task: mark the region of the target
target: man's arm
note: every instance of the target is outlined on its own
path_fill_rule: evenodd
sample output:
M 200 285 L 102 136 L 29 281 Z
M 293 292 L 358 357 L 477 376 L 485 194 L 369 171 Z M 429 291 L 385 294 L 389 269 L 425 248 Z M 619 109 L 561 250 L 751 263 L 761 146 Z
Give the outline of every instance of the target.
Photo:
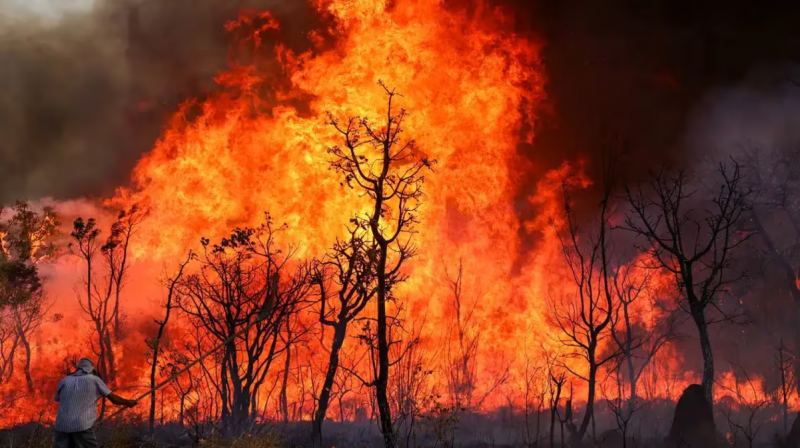
M 116 405 L 130 407 L 134 407 L 137 403 L 136 401 L 123 398 L 113 393 L 109 393 L 106 397 L 112 403 Z
M 95 377 L 99 394 L 104 397 L 108 398 L 110 402 L 116 405 L 131 407 L 135 406 L 137 402 L 133 400 L 129 400 L 121 397 L 113 393 L 103 381 L 99 377 Z

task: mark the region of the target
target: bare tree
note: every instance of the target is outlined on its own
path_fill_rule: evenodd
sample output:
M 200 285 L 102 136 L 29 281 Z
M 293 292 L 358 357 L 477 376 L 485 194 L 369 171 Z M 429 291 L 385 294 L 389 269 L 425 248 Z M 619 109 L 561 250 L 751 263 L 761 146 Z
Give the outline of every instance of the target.
M 566 382 L 566 370 L 558 368 L 558 355 L 552 356 L 543 348 L 543 352 L 546 354 L 547 370 L 546 374 L 548 383 L 547 384 L 549 400 L 550 414 L 549 443 L 549 447 L 555 447 L 555 424 L 557 420 L 560 422 L 561 436 L 561 446 L 564 442 L 563 431 L 563 422 L 559 413 L 559 405 L 563 389 Z
M 283 346 L 284 367 L 281 373 L 279 397 L 280 409 L 284 423 L 288 423 L 290 419 L 298 419 L 305 420 L 304 411 L 306 403 L 314 401 L 314 392 L 316 388 L 317 376 L 313 374 L 313 370 L 310 359 L 311 355 L 307 357 L 302 356 L 301 350 L 308 346 L 308 336 L 312 328 L 307 324 L 299 313 L 293 313 L 286 318 L 285 329 L 280 335 Z M 300 394 L 293 405 L 298 412 L 290 412 L 289 389 L 290 385 L 289 381 L 294 376 L 296 385 L 300 386 Z M 309 269 L 309 282 L 313 283 L 313 269 Z M 307 368 L 300 363 L 301 359 L 309 359 Z M 306 383 L 310 382 L 311 389 L 310 393 L 306 393 Z M 304 370 L 308 370 L 308 382 L 304 378 Z M 311 400 L 306 400 L 307 395 L 311 396 Z M 316 407 L 313 402 L 312 407 L 315 411 Z M 295 367 L 291 365 L 295 360 Z M 296 374 L 292 375 L 293 369 Z M 293 357 L 293 353 L 298 354 Z
M 630 424 L 634 416 L 642 407 L 641 403 L 631 399 L 631 397 L 625 398 L 625 394 L 623 386 L 623 376 L 621 372 L 623 364 L 627 359 L 625 358 L 619 358 L 613 371 L 615 381 L 616 393 L 609 393 L 605 388 L 605 382 L 603 388 L 603 394 L 606 398 L 606 402 L 610 411 L 614 415 L 616 425 L 622 439 L 622 448 L 627 448 L 630 431 Z M 635 393 L 635 388 L 630 388 L 631 393 Z
M 473 319 L 478 300 L 473 300 L 471 304 L 466 303 L 463 291 L 463 264 L 460 259 L 455 275 L 446 272 L 453 299 L 452 305 L 455 315 L 452 327 L 456 337 L 455 345 L 449 336 L 446 344 L 447 370 L 447 383 L 453 407 L 472 409 L 477 382 L 477 354 L 480 341 L 480 332 Z
M 774 357 L 774 366 L 779 374 L 779 386 L 777 390 L 777 398 L 781 405 L 783 421 L 783 435 L 785 438 L 788 434 L 789 399 L 796 393 L 794 363 L 794 357 L 785 345 L 782 337 Z
M 429 367 L 431 357 L 436 355 L 436 352 L 427 352 L 419 345 L 420 335 L 419 329 L 424 327 L 424 322 L 415 323 L 410 329 L 406 329 L 400 317 L 403 309 L 398 309 L 395 315 L 390 317 L 388 329 L 388 337 L 392 358 L 390 365 L 394 372 L 389 384 L 390 393 L 389 398 L 394 414 L 393 426 L 400 435 L 399 441 L 408 446 L 417 445 L 416 439 L 419 420 L 426 421 L 437 434 L 437 443 L 446 443 L 453 430 L 455 408 L 441 404 L 440 395 L 431 392 L 429 380 L 433 372 Z M 366 339 L 371 355 L 372 365 L 377 365 L 377 337 L 373 334 Z
M 132 238 L 139 226 L 146 218 L 149 211 L 134 203 L 128 210 L 124 210 L 119 213 L 116 221 L 111 227 L 109 240 L 106 245 L 113 243 L 116 247 L 112 254 L 116 257 L 112 264 L 115 268 L 110 271 L 114 292 L 114 302 L 111 311 L 113 318 L 113 334 L 115 342 L 122 338 L 122 328 L 120 302 L 122 290 L 125 286 L 129 249 Z
M 599 369 L 618 355 L 618 350 L 600 353 L 601 343 L 613 333 L 611 325 L 616 307 L 612 290 L 610 251 L 611 229 L 609 225 L 609 216 L 611 189 L 610 179 L 611 167 L 609 163 L 604 184 L 604 194 L 599 206 L 594 232 L 584 232 L 580 227 L 576 217 L 571 193 L 575 179 L 566 176 L 562 181 L 563 205 L 563 230 L 552 217 L 551 223 L 556 231 L 562 248 L 563 255 L 575 286 L 575 295 L 553 300 L 548 320 L 559 330 L 558 341 L 572 351 L 569 355 L 584 360 L 588 368 L 588 375 L 584 376 L 565 366 L 575 376 L 588 383 L 586 411 L 580 425 L 571 435 L 572 444 L 579 443 L 583 438 L 594 415 L 594 407 Z
M 324 381 L 319 395 L 318 404 L 312 428 L 312 437 L 316 443 L 321 444 L 321 431 L 331 397 L 332 390 L 339 366 L 339 355 L 346 338 L 349 324 L 357 318 L 377 292 L 375 277 L 375 266 L 377 247 L 374 241 L 368 238 L 369 229 L 363 223 L 356 220 L 348 230 L 349 239 L 337 241 L 327 256 L 315 269 L 314 281 L 319 288 L 320 299 L 319 306 L 319 320 L 322 325 L 333 328 L 333 337 Z
M 681 306 L 691 317 L 697 327 L 703 361 L 703 376 L 702 383 L 707 401 L 713 404 L 714 363 L 712 346 L 708 326 L 713 323 L 723 321 L 735 321 L 739 316 L 728 312 L 723 308 L 721 297 L 725 290 L 744 276 L 732 268 L 734 252 L 753 234 L 740 229 L 742 216 L 749 210 L 750 189 L 744 188 L 741 167 L 735 160 L 730 167 L 722 163 L 718 166 L 721 181 L 709 203 L 693 203 L 697 192 L 692 187 L 686 172 L 681 170 L 673 174 L 663 170 L 653 174 L 649 193 L 640 188 L 626 190 L 632 212 L 626 217 L 626 228 L 644 241 L 638 249 L 651 259 L 654 266 L 672 273 L 682 296 Z M 718 311 L 722 318 L 709 317 L 709 308 Z
M 107 375 L 112 382 L 116 374 L 116 366 L 111 335 L 117 335 L 120 323 L 120 309 L 119 302 L 121 291 L 125 282 L 128 269 L 127 263 L 130 240 L 135 228 L 145 216 L 135 204 L 127 211 L 120 212 L 117 221 L 113 224 L 108 238 L 101 244 L 99 237 L 101 232 L 94 218 L 86 220 L 79 218 L 74 221 L 71 235 L 72 241 L 69 246 L 73 253 L 80 257 L 84 263 L 85 275 L 83 281 L 84 292 L 79 294 L 79 305 L 94 327 L 94 338 L 91 342 L 94 353 L 98 356 L 98 370 Z
M 178 306 L 189 318 L 192 324 L 218 343 L 224 343 L 216 376 L 221 400 L 221 416 L 227 435 L 242 435 L 250 430 L 256 418 L 258 392 L 264 383 L 274 360 L 286 348 L 279 346 L 280 334 L 290 316 L 297 312 L 306 300 L 309 288 L 308 269 L 302 264 L 290 274 L 289 264 L 293 251 L 284 254 L 275 240 L 277 232 L 284 228 L 273 229 L 271 218 L 267 215 L 266 223 L 257 228 L 236 229 L 229 238 L 223 239 L 220 244 L 211 245 L 208 239 L 202 239 L 203 251 L 198 257 L 199 272 L 184 276 L 180 283 Z
M 193 258 L 193 253 L 190 251 L 186 260 L 180 264 L 177 272 L 166 280 L 167 296 L 164 306 L 165 311 L 164 316 L 161 320 L 154 319 L 154 322 L 159 326 L 155 337 L 146 341 L 151 352 L 150 363 L 151 367 L 150 374 L 150 386 L 151 390 L 150 399 L 149 430 L 151 436 L 155 430 L 156 398 L 156 376 L 159 363 L 159 359 L 162 349 L 162 341 L 173 309 L 175 305 L 175 297 L 179 283 L 186 267 Z M 183 415 L 183 403 L 180 410 Z
M 351 118 L 343 122 L 329 114 L 330 123 L 344 140 L 343 145 L 330 147 L 328 151 L 333 157 L 332 168 L 343 175 L 346 183 L 351 187 L 363 192 L 370 201 L 370 212 L 355 219 L 370 229 L 370 237 L 377 247 L 375 268 L 377 308 L 376 331 L 377 335 L 378 367 L 374 385 L 380 417 L 380 425 L 386 448 L 394 448 L 396 444 L 388 395 L 388 385 L 390 365 L 387 305 L 393 298 L 392 292 L 395 285 L 405 279 L 399 271 L 404 262 L 415 254 L 416 248 L 411 242 L 417 220 L 416 213 L 422 196 L 423 172 L 431 167 L 433 162 L 421 156 L 414 141 L 402 138 L 404 120 L 408 113 L 402 109 L 398 113 L 393 102 L 400 95 L 380 83 L 389 98 L 385 122 L 375 125 L 366 118 Z
M 530 355 L 526 349 L 525 367 L 523 380 L 524 420 L 524 438 L 526 447 L 536 447 L 542 438 L 541 434 L 542 430 L 541 419 L 543 410 L 546 404 L 550 379 L 548 376 L 547 363 L 532 361 Z M 530 420 L 532 414 L 535 415 L 535 432 L 532 433 L 531 428 L 532 424 Z
M 194 395 L 199 395 L 202 383 L 197 374 L 191 369 L 184 369 L 190 362 L 189 357 L 178 349 L 167 343 L 163 343 L 161 351 L 164 354 L 160 374 L 163 378 L 171 379 L 169 387 L 175 395 L 178 400 L 179 405 L 178 414 L 178 423 L 181 428 L 185 427 L 186 415 L 186 410 L 195 404 L 197 399 L 192 396 L 192 392 L 199 391 Z
M 745 380 L 741 383 L 737 378 L 732 388 L 718 382 L 720 388 L 732 394 L 734 399 L 738 405 L 738 412 L 734 413 L 732 405 L 722 410 L 734 438 L 740 433 L 745 437 L 749 448 L 753 448 L 756 439 L 764 423 L 760 416 L 762 412 L 771 401 L 771 394 L 762 389 L 760 382 L 751 378 L 747 371 L 741 366 L 733 364 L 735 377 L 737 369 Z
M 780 277 L 782 289 L 787 290 L 792 301 L 791 322 L 797 322 L 800 318 L 800 285 L 796 280 L 800 275 L 800 174 L 800 145 L 790 148 L 746 148 L 744 159 L 747 176 L 747 184 L 754 190 L 752 212 L 749 217 L 757 235 L 755 239 L 763 248 L 765 265 L 775 267 L 774 272 Z M 798 414 L 787 436 L 787 446 L 793 447 L 800 446 L 800 414 Z M 793 348 L 796 353 L 800 345 L 800 328 L 793 324 L 788 327 L 792 337 Z M 792 370 L 796 372 L 800 371 L 800 357 L 794 356 Z M 794 375 L 794 389 L 800 388 L 800 376 Z
M 655 288 L 651 285 L 652 271 L 632 264 L 616 266 L 612 271 L 613 292 L 617 306 L 612 317 L 612 337 L 619 349 L 621 356 L 621 362 L 625 362 L 630 389 L 628 403 L 629 412 L 633 412 L 637 402 L 637 384 L 642 374 L 662 347 L 676 337 L 677 314 L 672 310 L 662 309 L 664 316 L 660 316 L 657 322 L 651 325 L 643 320 L 643 316 L 634 316 L 634 305 L 637 301 L 648 300 L 651 307 L 657 309 L 661 308 L 655 295 Z

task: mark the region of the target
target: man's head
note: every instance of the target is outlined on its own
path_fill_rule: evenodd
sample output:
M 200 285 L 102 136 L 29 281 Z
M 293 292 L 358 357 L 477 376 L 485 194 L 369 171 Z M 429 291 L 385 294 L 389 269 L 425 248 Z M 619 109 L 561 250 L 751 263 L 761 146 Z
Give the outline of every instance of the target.
M 94 370 L 94 366 L 93 362 L 89 359 L 87 358 L 83 358 L 77 363 L 76 367 L 78 370 L 83 372 L 86 374 L 91 374 Z

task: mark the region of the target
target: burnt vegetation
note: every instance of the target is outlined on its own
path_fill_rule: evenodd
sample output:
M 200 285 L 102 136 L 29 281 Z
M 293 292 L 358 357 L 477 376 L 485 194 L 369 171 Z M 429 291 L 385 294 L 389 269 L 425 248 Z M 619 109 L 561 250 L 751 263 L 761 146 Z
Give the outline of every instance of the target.
M 724 160 L 715 172 L 655 171 L 648 182 L 628 186 L 617 180 L 624 154 L 608 150 L 600 186 L 601 195 L 589 217 L 579 216 L 576 205 L 587 184 L 577 169 L 565 169 L 559 179 L 560 207 L 548 218 L 560 247 L 562 283 L 547 291 L 551 339 L 520 347 L 522 357 L 483 367 L 479 361 L 492 342 L 475 315 L 486 296 L 470 288 L 465 263 L 442 268 L 441 277 L 449 289 L 449 321 L 441 322 L 442 335 L 425 334 L 418 315 L 412 320 L 402 287 L 420 250 L 416 244 L 418 216 L 425 203 L 424 182 L 435 166 L 403 131 L 408 112 L 398 106 L 403 96 L 381 83 L 387 102 L 381 119 L 327 117 L 338 138 L 327 150 L 330 167 L 361 200 L 329 249 L 316 258 L 291 244 L 290 228 L 266 213 L 260 226 L 236 228 L 226 238 L 201 240 L 198 247 L 163 271 L 160 314 L 151 316 L 138 349 L 147 362 L 146 383 L 136 395 L 149 406 L 125 413 L 102 410 L 98 431 L 109 446 L 323 446 L 447 447 L 464 446 L 581 447 L 766 446 L 766 442 L 794 446 L 800 424 L 789 425 L 797 397 L 797 328 L 775 340 L 774 369 L 754 375 L 746 366 L 714 356 L 719 344 L 711 325 L 749 325 L 739 299 L 746 296 L 745 270 L 737 258 L 744 248 L 758 247 L 788 287 L 793 305 L 798 305 L 797 248 L 768 227 L 774 214 L 786 215 L 797 233 L 795 177 L 780 159 L 765 165 L 754 152 L 748 160 Z M 126 384 L 119 354 L 136 357 L 121 343 L 131 329 L 124 304 L 132 257 L 138 229 L 147 221 L 147 209 L 135 206 L 120 213 L 105 233 L 95 219 L 76 218 L 68 235 L 60 235 L 56 212 L 21 202 L 0 216 L 0 385 L 24 376 L 25 390 L 2 389 L 2 413 L 37 394 L 33 378 L 33 337 L 43 322 L 61 319 L 51 312 L 40 267 L 59 256 L 70 257 L 82 274 L 74 293 L 90 332 L 79 334 L 96 357 L 99 374 L 115 389 Z M 689 340 L 702 364 L 702 382 L 682 390 L 667 390 L 684 372 L 672 372 L 667 351 Z M 29 447 L 47 441 L 48 417 L 45 409 L 39 426 L 9 430 L 5 440 L 27 438 Z M 492 411 L 483 406 L 489 394 L 504 396 L 506 404 Z M 422 351 L 422 338 L 442 337 L 439 351 Z M 522 381 L 509 381 L 511 371 L 521 371 Z

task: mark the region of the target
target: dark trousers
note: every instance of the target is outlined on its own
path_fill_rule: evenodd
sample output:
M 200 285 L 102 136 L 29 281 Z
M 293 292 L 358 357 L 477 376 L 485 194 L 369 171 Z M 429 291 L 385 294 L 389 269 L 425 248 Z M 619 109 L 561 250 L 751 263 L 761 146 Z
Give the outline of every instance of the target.
M 98 443 L 92 428 L 85 431 L 68 433 L 55 431 L 53 448 L 98 448 Z

